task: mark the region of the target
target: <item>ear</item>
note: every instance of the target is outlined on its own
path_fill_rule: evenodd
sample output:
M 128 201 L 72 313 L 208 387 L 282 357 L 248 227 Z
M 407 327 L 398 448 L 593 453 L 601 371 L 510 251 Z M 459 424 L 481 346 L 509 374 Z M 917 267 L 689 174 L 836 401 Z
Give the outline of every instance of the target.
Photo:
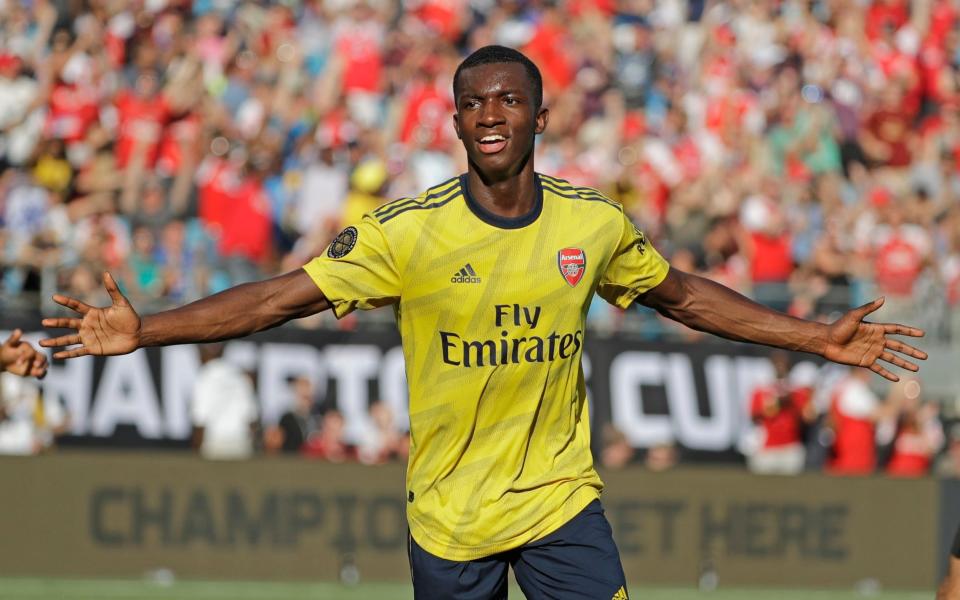
M 453 125 L 458 139 L 462 139 L 459 121 L 459 116 L 456 112 L 452 115 L 453 119 Z
M 545 107 L 541 107 L 538 112 L 535 118 L 536 122 L 535 134 L 540 134 L 544 132 L 547 126 L 549 119 L 549 110 Z

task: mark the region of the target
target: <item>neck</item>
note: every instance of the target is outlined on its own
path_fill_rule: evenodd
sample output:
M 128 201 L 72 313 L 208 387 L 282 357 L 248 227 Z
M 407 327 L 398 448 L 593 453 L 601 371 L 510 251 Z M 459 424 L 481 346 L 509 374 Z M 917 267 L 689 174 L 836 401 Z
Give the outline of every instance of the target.
M 518 173 L 512 174 L 502 179 L 487 177 L 471 165 L 467 173 L 467 180 L 472 198 L 484 209 L 495 215 L 507 218 L 515 218 L 528 214 L 534 207 L 537 201 L 537 189 L 532 159 L 528 159 Z

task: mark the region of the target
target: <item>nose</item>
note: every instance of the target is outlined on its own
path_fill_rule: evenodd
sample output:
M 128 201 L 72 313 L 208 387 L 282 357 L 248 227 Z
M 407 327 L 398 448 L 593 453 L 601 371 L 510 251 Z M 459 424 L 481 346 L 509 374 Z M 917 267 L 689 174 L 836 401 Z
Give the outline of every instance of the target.
M 482 104 L 481 111 L 479 116 L 478 123 L 483 126 L 492 127 L 500 124 L 504 122 L 503 114 L 499 107 L 499 103 L 492 101 L 487 101 Z

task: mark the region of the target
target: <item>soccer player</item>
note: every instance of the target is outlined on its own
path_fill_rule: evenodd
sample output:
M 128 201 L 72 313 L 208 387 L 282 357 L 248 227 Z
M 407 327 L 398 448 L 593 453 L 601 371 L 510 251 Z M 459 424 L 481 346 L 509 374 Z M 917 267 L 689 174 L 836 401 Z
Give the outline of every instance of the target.
M 245 284 L 185 306 L 140 318 L 108 273 L 103 280 L 113 305 L 100 309 L 57 294 L 55 301 L 79 313 L 80 318 L 47 318 L 44 326 L 70 328 L 76 332 L 41 342 L 45 346 L 77 346 L 55 353 L 57 358 L 128 353 L 140 347 L 221 340 L 243 336 L 330 308 L 340 318 L 356 309 L 393 306 L 403 343 L 409 389 L 410 449 L 406 488 L 410 562 L 416 598 L 505 598 L 509 565 L 528 597 L 627 599 L 626 582 L 612 534 L 599 501 L 602 485 L 591 458 L 587 404 L 581 360 L 586 312 L 595 293 L 623 309 L 637 301 L 691 327 L 732 339 L 815 353 L 834 361 L 867 368 L 896 381 L 880 360 L 914 371 L 919 367 L 892 352 L 922 359 L 927 355 L 888 334 L 923 335 L 913 327 L 863 322 L 883 301 L 856 308 L 829 325 L 796 319 L 764 307 L 714 282 L 672 269 L 624 214 L 622 206 L 598 193 L 534 171 L 534 138 L 547 128 L 549 112 L 542 104 L 542 79 L 536 66 L 518 51 L 489 45 L 468 56 L 455 72 L 453 125 L 468 155 L 468 172 L 425 191 L 420 196 L 387 203 L 340 232 L 325 251 L 300 270 L 257 283 Z
M 47 370 L 47 359 L 44 353 L 39 352 L 28 343 L 21 340 L 22 331 L 17 328 L 0 347 L 0 372 L 9 372 L 19 376 L 43 378 Z
M 958 527 L 949 559 L 948 572 L 944 580 L 939 587 L 936 598 L 938 600 L 960 600 L 960 527 Z

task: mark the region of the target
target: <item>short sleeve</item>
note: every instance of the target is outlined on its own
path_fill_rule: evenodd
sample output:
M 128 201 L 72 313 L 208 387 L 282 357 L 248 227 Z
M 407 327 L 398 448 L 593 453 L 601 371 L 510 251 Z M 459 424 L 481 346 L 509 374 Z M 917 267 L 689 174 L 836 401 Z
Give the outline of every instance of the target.
M 635 298 L 660 284 L 668 273 L 669 263 L 650 245 L 641 231 L 633 225 L 627 216 L 623 215 L 621 236 L 598 286 L 598 294 L 608 302 L 621 308 L 627 308 Z
M 358 308 L 365 310 L 395 303 L 400 297 L 400 275 L 392 254 L 388 240 L 380 224 L 371 215 L 366 215 L 359 224 L 347 227 L 337 235 L 324 252 L 307 263 L 303 268 L 323 293 L 332 306 L 336 316 L 340 318 Z

